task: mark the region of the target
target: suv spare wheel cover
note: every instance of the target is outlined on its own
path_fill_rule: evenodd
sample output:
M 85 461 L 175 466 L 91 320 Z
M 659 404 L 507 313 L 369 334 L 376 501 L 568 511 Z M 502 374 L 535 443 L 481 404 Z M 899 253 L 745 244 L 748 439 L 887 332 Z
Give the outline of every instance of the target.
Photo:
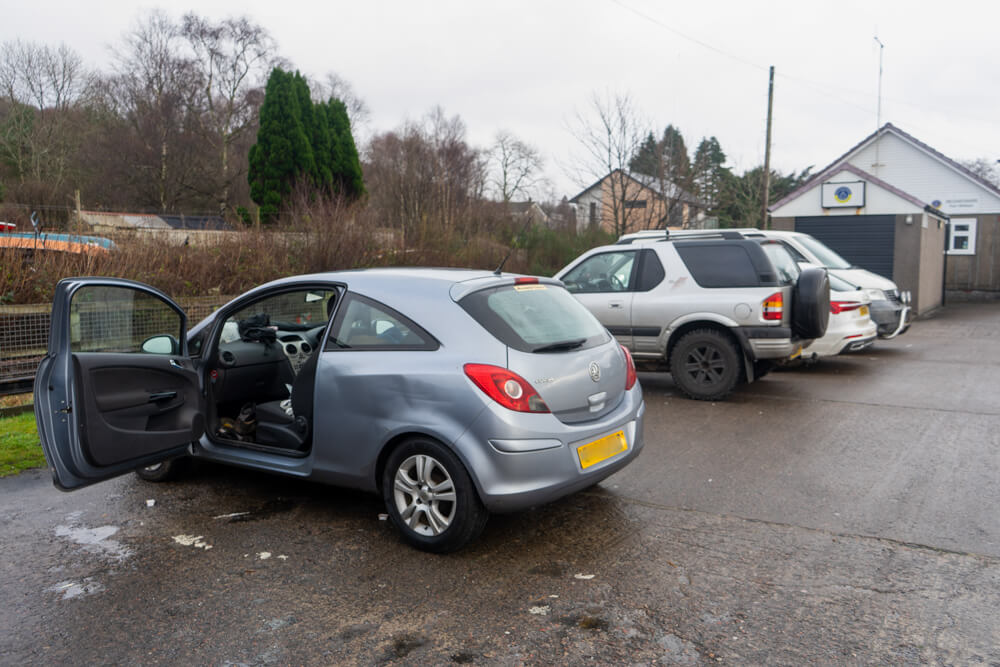
M 793 290 L 792 317 L 792 328 L 795 334 L 802 338 L 809 339 L 821 338 L 826 332 L 830 313 L 830 295 L 829 280 L 825 269 L 809 268 L 803 270 Z

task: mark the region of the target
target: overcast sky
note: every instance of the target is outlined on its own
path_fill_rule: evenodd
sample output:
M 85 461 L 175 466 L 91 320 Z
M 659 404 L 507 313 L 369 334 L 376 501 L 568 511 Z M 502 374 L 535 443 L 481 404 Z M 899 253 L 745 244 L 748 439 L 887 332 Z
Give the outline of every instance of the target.
M 72 46 L 93 67 L 106 67 L 109 47 L 143 15 L 158 5 L 175 18 L 190 10 L 214 19 L 243 13 L 269 30 L 283 55 L 307 75 L 321 77 L 332 70 L 350 82 L 373 112 L 365 134 L 395 128 L 408 119 L 418 119 L 436 104 L 465 121 L 472 144 L 485 147 L 501 127 L 535 146 L 544 154 L 555 194 L 573 196 L 578 189 L 564 169 L 581 151 L 567 127 L 577 111 L 586 112 L 593 92 L 628 93 L 657 136 L 669 122 L 681 129 L 691 153 L 702 136 L 716 136 L 737 172 L 764 162 L 768 65 L 776 66 L 772 165 L 783 172 L 827 164 L 875 129 L 879 54 L 875 34 L 885 46 L 882 117 L 954 159 L 1000 158 L 1000 2 L 902 2 L 712 1 L 670 3 L 647 0 L 593 0 L 566 2 L 383 1 L 317 2 L 244 0 L 240 3 L 177 0 L 170 6 L 115 1 L 91 2 L 43 0 L 11 2 L 2 10 L 0 41 L 18 39 Z

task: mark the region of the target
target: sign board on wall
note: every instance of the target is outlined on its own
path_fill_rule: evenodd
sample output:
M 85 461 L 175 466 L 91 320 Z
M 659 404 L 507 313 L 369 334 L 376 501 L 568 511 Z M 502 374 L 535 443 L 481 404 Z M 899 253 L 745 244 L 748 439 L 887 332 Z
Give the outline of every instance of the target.
M 853 181 L 851 182 L 834 182 L 822 184 L 822 208 L 853 207 L 865 207 L 865 181 Z

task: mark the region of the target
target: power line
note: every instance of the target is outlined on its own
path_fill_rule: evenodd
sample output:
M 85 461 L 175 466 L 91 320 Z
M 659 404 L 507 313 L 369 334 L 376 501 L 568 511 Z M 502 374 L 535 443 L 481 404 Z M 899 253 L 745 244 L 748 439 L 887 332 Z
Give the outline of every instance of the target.
M 637 16 L 683 39 L 736 62 L 763 71 L 768 71 L 768 67 L 718 47 L 687 34 L 645 13 L 626 4 L 621 0 L 610 0 L 615 4 Z M 870 93 L 816 81 L 778 71 L 778 77 L 798 84 L 823 94 L 829 98 L 868 114 L 877 114 L 877 110 L 848 100 L 840 96 L 836 91 L 866 98 Z M 951 118 L 963 118 L 982 123 L 992 123 L 992 120 L 953 113 L 953 110 L 941 110 L 893 97 L 884 97 L 886 101 L 905 105 L 913 109 L 926 113 L 946 113 Z

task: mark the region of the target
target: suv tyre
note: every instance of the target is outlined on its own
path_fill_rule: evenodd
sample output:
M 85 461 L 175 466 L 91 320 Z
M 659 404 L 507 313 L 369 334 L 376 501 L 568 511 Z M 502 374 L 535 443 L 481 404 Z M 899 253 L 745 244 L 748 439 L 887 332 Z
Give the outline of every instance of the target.
M 792 329 L 799 336 L 805 339 L 817 339 L 825 336 L 830 313 L 830 298 L 829 279 L 825 269 L 810 268 L 803 270 L 795 286 L 793 294 L 792 321 Z
M 683 393 L 695 400 L 720 400 L 731 392 L 740 379 L 742 355 L 729 335 L 714 329 L 698 329 L 685 334 L 673 348 L 670 359 L 670 369 L 674 382 Z

